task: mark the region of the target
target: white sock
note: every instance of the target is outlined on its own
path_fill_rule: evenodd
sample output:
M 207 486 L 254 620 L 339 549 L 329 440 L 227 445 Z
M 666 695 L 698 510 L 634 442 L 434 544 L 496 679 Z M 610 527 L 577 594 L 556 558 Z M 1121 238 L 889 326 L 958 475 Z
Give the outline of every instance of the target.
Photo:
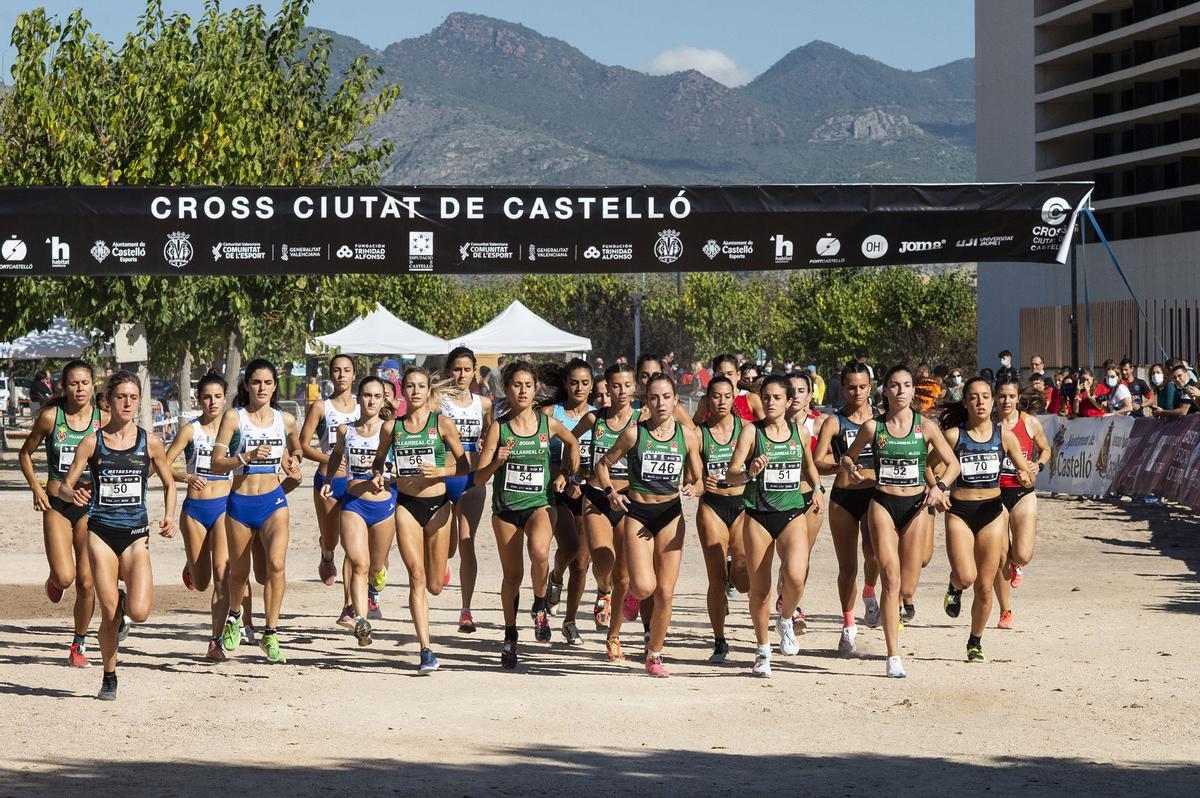
M 758 646 L 756 652 L 758 656 L 764 657 L 769 659 L 771 654 L 771 648 L 770 644 L 764 644 Z

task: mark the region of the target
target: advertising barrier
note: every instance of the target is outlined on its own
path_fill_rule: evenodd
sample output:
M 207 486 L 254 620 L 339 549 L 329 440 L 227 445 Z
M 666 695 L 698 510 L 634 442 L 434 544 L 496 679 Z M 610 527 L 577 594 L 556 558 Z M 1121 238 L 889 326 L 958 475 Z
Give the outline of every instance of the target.
M 1035 487 L 1041 491 L 1077 495 L 1100 496 L 1109 492 L 1130 442 L 1136 420 L 1126 416 L 1066 419 L 1058 416 L 1044 415 L 1039 416 L 1052 447 L 1052 456 L 1046 468 L 1039 476 Z
M 1126 455 L 1119 463 L 1112 485 L 1112 491 L 1138 496 L 1150 494 L 1200 510 L 1200 415 L 1193 414 L 1176 420 L 1138 419 L 1133 426 Z

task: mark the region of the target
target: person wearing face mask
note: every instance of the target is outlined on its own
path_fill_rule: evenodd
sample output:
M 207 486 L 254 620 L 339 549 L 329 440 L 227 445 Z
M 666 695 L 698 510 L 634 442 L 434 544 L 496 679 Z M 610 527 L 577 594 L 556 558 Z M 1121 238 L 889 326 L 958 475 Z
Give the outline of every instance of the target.
M 1152 417 L 1163 396 L 1168 379 L 1167 373 L 1162 364 L 1156 363 L 1151 365 L 1148 371 L 1149 384 L 1152 393 L 1143 406 L 1143 412 L 1146 417 Z
M 1104 403 L 1104 416 L 1123 415 L 1129 415 L 1134 410 L 1134 403 L 1130 390 L 1121 380 L 1118 367 L 1110 366 L 1105 371 L 1104 385 L 1096 390 L 1096 399 Z
M 1162 399 L 1152 411 L 1157 418 L 1171 418 L 1185 415 L 1195 409 L 1195 396 L 1200 395 L 1200 391 L 1197 387 L 1195 380 L 1191 378 L 1186 364 L 1181 361 L 1176 361 L 1173 365 L 1171 371 L 1171 381 L 1162 392 Z
M 1000 351 L 999 356 L 1000 367 L 995 373 L 993 380 L 995 382 L 1003 381 L 1017 377 L 1019 378 L 1019 370 L 1013 366 L 1013 355 L 1008 349 Z M 981 377 L 983 373 L 981 370 Z
M 947 404 L 961 402 L 963 389 L 964 379 L 962 370 L 958 368 L 953 368 L 947 376 L 946 381 L 946 388 L 944 400 Z

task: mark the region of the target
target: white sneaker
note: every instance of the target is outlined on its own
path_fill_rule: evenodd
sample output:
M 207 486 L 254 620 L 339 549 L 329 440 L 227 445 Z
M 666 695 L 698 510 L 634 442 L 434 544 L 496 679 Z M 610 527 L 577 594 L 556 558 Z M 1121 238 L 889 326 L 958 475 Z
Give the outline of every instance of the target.
M 887 658 L 887 667 L 886 674 L 888 678 L 905 678 L 906 674 L 900 656 L 892 656 Z
M 837 649 L 839 654 L 845 656 L 852 656 L 856 654 L 856 640 L 857 626 L 851 626 L 842 629 Z
M 879 603 L 875 595 L 870 597 L 864 597 L 865 609 L 865 622 L 870 628 L 875 628 L 880 625 L 881 619 Z
M 777 631 L 779 635 L 780 641 L 779 645 L 781 654 L 789 656 L 798 654 L 800 649 L 792 624 L 791 619 L 786 619 L 781 615 L 777 617 Z
M 770 678 L 771 674 L 771 662 L 769 656 L 760 655 L 756 655 L 754 664 L 752 668 L 752 675 L 761 678 Z

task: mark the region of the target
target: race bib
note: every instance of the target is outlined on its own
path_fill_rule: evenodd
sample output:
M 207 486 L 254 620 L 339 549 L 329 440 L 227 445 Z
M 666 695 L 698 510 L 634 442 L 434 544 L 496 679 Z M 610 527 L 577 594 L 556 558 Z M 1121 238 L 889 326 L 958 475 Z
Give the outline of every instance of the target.
M 628 480 L 628 465 L 626 459 L 622 458 L 617 464 L 610 466 L 609 473 L 610 479 Z M 608 452 L 609 448 L 597 445 L 595 448 L 595 462 L 599 462 Z
M 269 466 L 276 467 L 280 465 L 284 451 L 283 441 L 278 438 L 261 436 L 257 437 L 247 437 L 245 441 L 244 452 L 249 453 L 261 446 L 270 447 L 270 451 L 266 459 L 248 459 L 247 464 L 257 466 Z
M 707 474 L 715 477 L 719 480 L 725 480 L 726 478 L 729 466 L 729 461 L 708 461 L 706 465 Z
M 504 487 L 506 491 L 522 493 L 537 493 L 545 490 L 545 466 L 541 464 L 527 464 L 507 463 L 505 472 Z
M 643 475 L 647 477 L 655 477 L 663 479 L 676 479 L 682 474 L 683 459 L 681 455 L 675 454 L 647 452 L 642 455 L 641 461 Z
M 921 478 L 916 461 L 907 459 L 880 458 L 880 470 L 877 476 L 877 482 L 882 485 L 901 487 L 913 487 L 920 484 Z
M 482 429 L 482 420 L 474 418 L 465 418 L 463 419 L 455 419 L 455 423 L 459 433 L 461 443 L 465 445 L 477 445 L 480 438 Z
M 591 439 L 586 439 L 579 441 L 580 451 L 580 463 L 586 464 L 591 462 L 592 450 Z
M 61 445 L 58 450 L 58 471 L 65 475 L 74 461 L 77 446 L 71 445 Z
M 994 452 L 985 452 L 987 453 L 965 454 L 960 456 L 961 473 L 960 480 L 965 484 L 984 483 L 995 480 L 999 476 L 1000 466 L 1000 459 L 998 454 Z
M 396 454 L 395 463 L 395 472 L 397 476 L 420 476 L 422 464 L 436 465 L 433 446 L 425 448 L 403 448 Z
M 801 461 L 791 462 L 769 462 L 763 472 L 763 483 L 765 491 L 790 491 L 800 489 Z
M 377 450 L 368 448 L 363 448 L 349 447 L 347 451 L 347 456 L 348 470 L 353 473 L 363 474 L 371 472 L 374 462 L 376 456 Z
M 99 506 L 116 507 L 141 504 L 143 497 L 143 482 L 141 476 L 135 475 L 125 475 L 117 476 L 101 475 L 99 481 Z

